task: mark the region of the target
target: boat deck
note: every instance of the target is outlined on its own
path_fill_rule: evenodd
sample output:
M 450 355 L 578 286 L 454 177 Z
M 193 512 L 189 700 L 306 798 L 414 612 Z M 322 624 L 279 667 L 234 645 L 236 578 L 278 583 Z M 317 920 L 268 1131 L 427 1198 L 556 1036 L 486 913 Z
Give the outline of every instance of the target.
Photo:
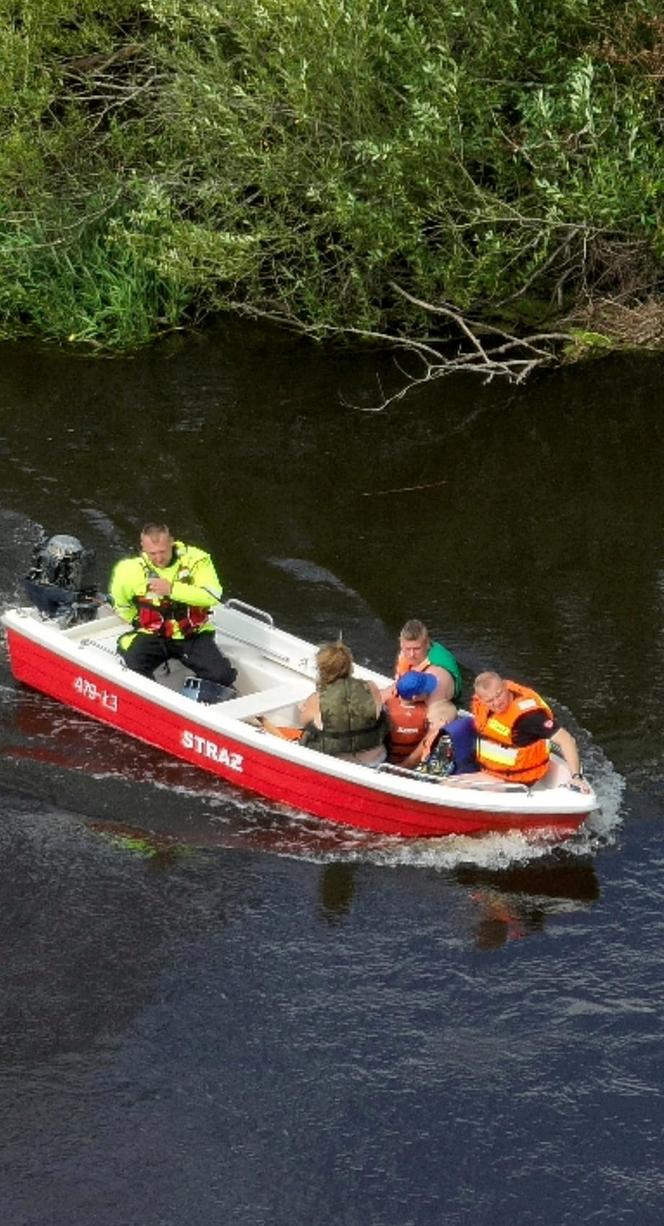
M 217 630 L 216 640 L 220 648 L 230 660 L 238 674 L 234 685 L 239 697 L 226 700 L 223 704 L 225 716 L 253 722 L 261 715 L 268 715 L 284 726 L 297 727 L 299 723 L 297 706 L 311 693 L 315 683 L 313 679 L 296 672 L 285 662 L 277 659 L 260 645 L 240 641 Z M 108 663 L 109 657 L 116 661 L 120 670 L 125 669 L 116 649 L 117 639 L 126 626 L 113 613 L 96 621 L 72 628 L 65 632 L 67 637 L 81 644 L 92 656 L 99 655 Z M 183 693 L 186 679 L 195 675 L 177 660 L 172 660 L 157 669 L 153 678 L 158 684 L 175 693 Z

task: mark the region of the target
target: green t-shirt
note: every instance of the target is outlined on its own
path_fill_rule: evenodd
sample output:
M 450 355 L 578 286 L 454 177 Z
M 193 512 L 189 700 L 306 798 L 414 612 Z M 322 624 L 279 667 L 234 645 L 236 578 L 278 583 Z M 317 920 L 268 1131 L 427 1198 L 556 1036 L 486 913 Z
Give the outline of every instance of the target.
M 428 654 L 428 659 L 432 665 L 446 669 L 452 676 L 454 680 L 454 688 L 453 701 L 457 706 L 460 700 L 463 686 L 462 679 L 458 663 L 453 655 L 448 649 L 438 642 L 432 642 Z

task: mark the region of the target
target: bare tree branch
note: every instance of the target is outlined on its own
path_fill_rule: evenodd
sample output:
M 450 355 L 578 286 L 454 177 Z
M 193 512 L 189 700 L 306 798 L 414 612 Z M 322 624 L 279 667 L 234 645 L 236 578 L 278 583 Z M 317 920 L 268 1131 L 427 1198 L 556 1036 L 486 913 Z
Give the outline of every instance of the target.
M 372 406 L 349 405 L 364 412 L 377 412 L 402 399 L 414 388 L 452 374 L 467 372 L 480 375 L 485 383 L 498 376 L 519 385 L 536 369 L 557 361 L 557 345 L 570 341 L 569 333 L 552 331 L 520 337 L 494 326 L 469 320 L 460 312 L 447 304 L 431 303 L 416 297 L 393 281 L 391 288 L 416 306 L 430 314 L 447 318 L 458 330 L 466 347 L 450 353 L 451 338 L 439 341 L 440 349 L 434 348 L 431 343 L 405 337 L 395 337 L 384 333 L 356 328 L 343 329 L 346 333 L 384 342 L 392 348 L 414 355 L 422 364 L 422 374 L 409 374 L 395 358 L 395 364 L 405 381 L 396 392 L 386 395 L 380 382 L 381 400 Z

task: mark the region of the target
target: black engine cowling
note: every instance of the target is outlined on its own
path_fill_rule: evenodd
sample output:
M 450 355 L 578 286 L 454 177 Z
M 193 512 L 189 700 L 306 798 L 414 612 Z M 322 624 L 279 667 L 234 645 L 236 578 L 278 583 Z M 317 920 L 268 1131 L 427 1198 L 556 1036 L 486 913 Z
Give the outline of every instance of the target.
M 95 617 L 100 601 L 96 587 L 88 581 L 90 565 L 94 557 L 93 552 L 85 549 L 78 539 L 65 533 L 48 538 L 44 535 L 35 547 L 32 566 L 22 584 L 29 598 L 44 616 L 56 618 L 68 625 L 91 620 Z

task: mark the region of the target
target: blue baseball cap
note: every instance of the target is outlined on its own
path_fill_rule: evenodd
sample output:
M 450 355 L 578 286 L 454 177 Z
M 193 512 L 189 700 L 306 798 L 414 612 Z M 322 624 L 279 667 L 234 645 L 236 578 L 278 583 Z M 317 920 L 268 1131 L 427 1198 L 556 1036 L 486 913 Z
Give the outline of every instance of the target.
M 437 686 L 437 678 L 430 673 L 413 670 L 406 673 L 397 680 L 396 687 L 397 695 L 407 701 L 432 694 Z

